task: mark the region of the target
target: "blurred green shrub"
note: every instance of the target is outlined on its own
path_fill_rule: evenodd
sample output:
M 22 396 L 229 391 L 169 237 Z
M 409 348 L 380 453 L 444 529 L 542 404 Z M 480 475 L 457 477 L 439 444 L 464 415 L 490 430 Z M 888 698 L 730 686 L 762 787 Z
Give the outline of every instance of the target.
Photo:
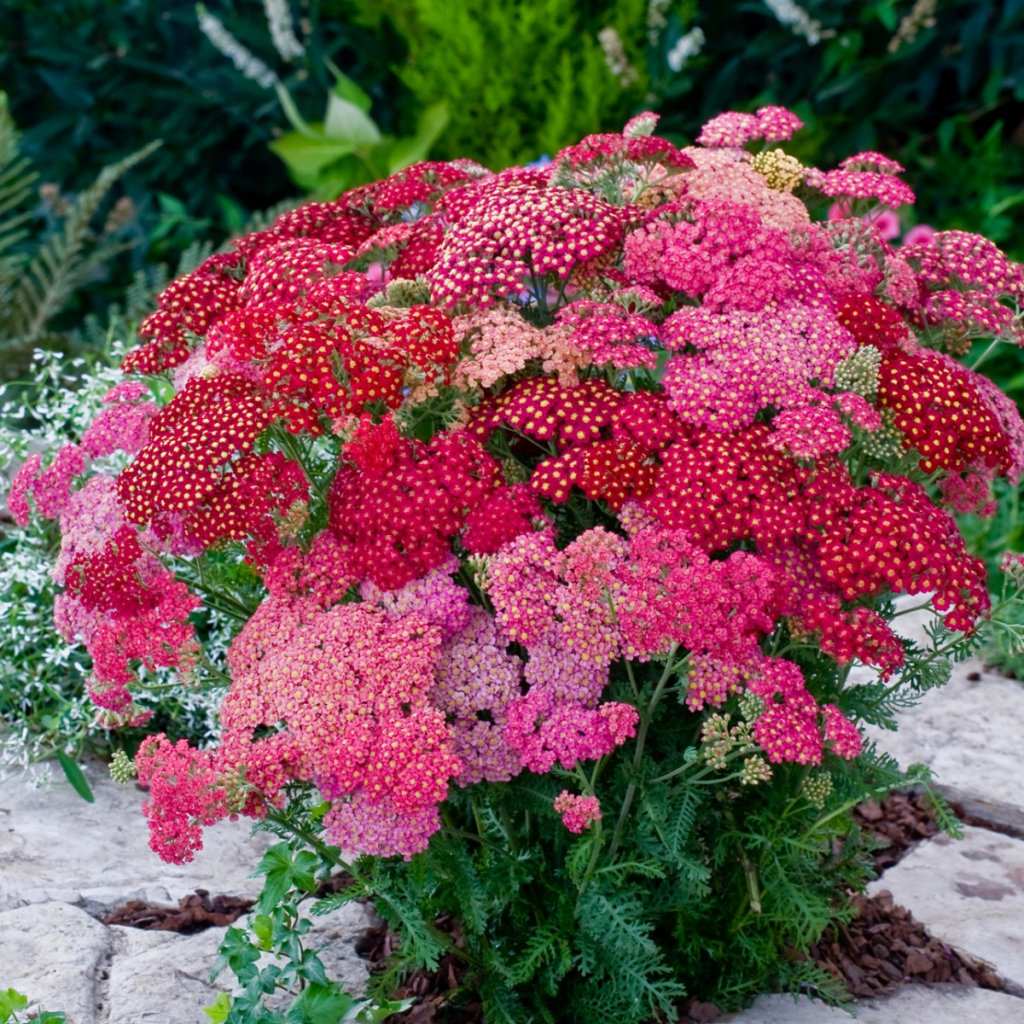
M 149 139 L 164 138 L 164 149 L 127 179 L 129 193 L 142 213 L 147 232 L 167 220 L 159 196 L 175 197 L 189 216 L 210 222 L 190 231 L 180 216 L 175 230 L 159 240 L 151 260 L 169 259 L 210 227 L 224 235 L 239 230 L 249 211 L 268 207 L 295 192 L 280 161 L 266 147 L 286 125 L 273 88 L 240 74 L 199 28 L 195 0 L 60 0 L 5 0 L 0 6 L 0 87 L 10 92 L 13 116 L 25 129 L 24 152 L 45 170 L 45 180 L 76 191 L 101 167 L 124 158 Z M 207 0 L 207 7 L 247 49 L 260 57 L 289 88 L 304 116 L 314 121 L 334 80 L 322 58 L 331 58 L 374 98 L 375 117 L 383 132 L 393 132 L 400 85 L 391 68 L 403 60 L 404 42 L 386 26 L 375 32 L 351 21 L 346 4 L 321 0 L 295 5 L 297 40 L 303 49 L 286 60 L 276 50 L 260 0 Z
M 390 21 L 409 44 L 409 58 L 398 74 L 422 108 L 444 98 L 452 119 L 436 150 L 440 158 L 470 157 L 494 169 L 535 160 L 542 152 L 551 155 L 572 141 L 605 127 L 619 130 L 633 108 L 642 104 L 649 85 L 645 61 L 647 0 L 532 0 L 465 0 L 457 5 L 444 0 L 365 0 L 360 5 L 362 22 L 379 30 Z

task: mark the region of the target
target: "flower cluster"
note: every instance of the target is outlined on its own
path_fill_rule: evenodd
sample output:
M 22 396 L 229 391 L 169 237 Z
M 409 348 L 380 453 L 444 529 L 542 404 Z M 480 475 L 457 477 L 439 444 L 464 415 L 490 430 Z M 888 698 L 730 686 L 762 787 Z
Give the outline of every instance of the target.
M 621 134 L 591 135 L 544 166 L 491 173 L 466 161 L 421 163 L 332 200 L 295 209 L 169 286 L 83 442 L 25 462 L 14 481 L 9 508 L 20 523 L 32 510 L 62 520 L 60 627 L 90 647 L 97 705 L 128 720 L 137 671 L 157 667 L 189 672 L 201 657 L 193 613 L 210 596 L 209 567 L 246 582 L 229 607 L 241 620 L 224 668 L 231 678 L 217 751 L 191 751 L 157 736 L 139 751 L 155 848 L 168 859 L 188 859 L 204 826 L 231 812 L 260 816 L 282 806 L 298 782 L 319 790 L 327 838 L 350 851 L 409 857 L 426 848 L 451 789 L 571 771 L 585 792 L 562 791 L 552 805 L 570 831 L 601 830 L 600 767 L 667 721 L 717 771 L 735 756 L 744 786 L 771 778 L 770 764 L 831 765 L 859 756 L 861 741 L 842 667 L 857 659 L 891 677 L 907 654 L 885 617 L 892 596 L 926 593 L 950 629 L 971 632 L 989 607 L 984 570 L 968 553 L 948 509 L 987 511 L 991 481 L 1024 473 L 1024 425 L 1007 397 L 953 357 L 974 337 L 1024 339 L 1018 309 L 1024 272 L 979 235 L 944 231 L 895 252 L 884 239 L 878 216 L 914 200 L 895 161 L 862 152 L 832 170 L 807 168 L 780 148 L 802 125 L 787 109 L 768 107 L 714 118 L 686 150 L 653 135 L 655 115 L 641 115 Z M 89 467 L 114 451 L 127 461 L 115 477 Z

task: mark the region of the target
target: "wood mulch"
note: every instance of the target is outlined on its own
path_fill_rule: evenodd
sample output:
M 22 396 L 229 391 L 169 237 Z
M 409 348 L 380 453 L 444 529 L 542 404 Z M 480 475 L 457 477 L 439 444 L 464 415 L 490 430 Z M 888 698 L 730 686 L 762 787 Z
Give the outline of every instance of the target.
M 895 791 L 880 803 L 869 801 L 855 808 L 852 814 L 864 830 L 873 833 L 876 838 L 887 845 L 872 854 L 876 872 L 880 875 L 901 860 L 919 841 L 932 837 L 940 830 L 934 818 L 928 797 L 923 793 L 910 793 Z
M 174 931 L 184 934 L 193 934 L 211 927 L 224 927 L 233 923 L 250 910 L 254 901 L 230 896 L 219 895 L 212 897 L 206 889 L 196 889 L 194 893 L 180 899 L 178 908 L 133 900 L 114 910 L 101 920 L 106 925 L 123 925 L 142 929 Z

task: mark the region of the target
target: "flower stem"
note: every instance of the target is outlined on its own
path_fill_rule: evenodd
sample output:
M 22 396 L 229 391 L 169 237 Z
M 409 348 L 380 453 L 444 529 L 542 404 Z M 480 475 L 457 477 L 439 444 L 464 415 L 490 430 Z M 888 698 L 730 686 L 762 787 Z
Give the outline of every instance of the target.
M 674 663 L 674 658 L 679 646 L 678 643 L 674 643 L 669 651 L 664 672 L 658 682 L 647 708 L 640 713 L 641 723 L 638 731 L 633 762 L 633 777 L 627 789 L 609 850 L 609 857 L 613 857 L 617 851 L 628 816 L 637 788 L 636 777 L 639 771 L 645 746 L 646 736 L 655 710 L 659 703 L 669 679 L 677 667 Z

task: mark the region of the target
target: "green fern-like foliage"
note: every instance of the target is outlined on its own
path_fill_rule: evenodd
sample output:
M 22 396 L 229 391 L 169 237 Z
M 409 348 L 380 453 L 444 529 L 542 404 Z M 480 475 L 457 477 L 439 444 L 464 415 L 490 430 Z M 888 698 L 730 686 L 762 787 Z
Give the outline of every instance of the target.
M 410 971 L 433 968 L 445 952 L 467 963 L 464 991 L 450 999 L 481 1000 L 488 1024 L 641 1024 L 658 1019 L 672 1019 L 686 994 L 734 1010 L 766 991 L 811 992 L 832 1003 L 849 999 L 838 980 L 809 961 L 805 953 L 829 925 L 843 924 L 854 914 L 847 894 L 862 888 L 871 871 L 866 852 L 872 847 L 849 812 L 857 803 L 900 786 L 928 784 L 927 771 L 915 766 L 905 775 L 893 759 L 869 745 L 851 762 L 827 751 L 821 767 L 775 763 L 770 784 L 746 785 L 734 767 L 718 768 L 702 758 L 700 725 L 667 701 L 659 706 L 641 763 L 613 762 L 594 784 L 604 816 L 597 825 L 577 837 L 564 828 L 552 806 L 558 791 L 574 782 L 571 773 L 522 774 L 506 783 L 449 791 L 441 829 L 412 861 L 363 857 L 352 869 L 360 881 L 355 889 L 324 900 L 317 913 L 354 898 L 369 897 L 401 939 L 396 953 L 372 984 L 384 996 Z M 784 645 L 818 699 L 837 704 L 846 714 L 890 725 L 895 707 L 884 693 L 869 685 L 846 686 L 844 674 L 812 644 L 790 636 L 783 626 L 769 644 Z M 970 640 L 937 634 L 930 650 L 911 645 L 897 682 L 906 702 L 918 698 L 940 661 L 960 656 Z M 641 693 L 650 692 L 645 672 L 661 673 L 661 665 L 634 666 Z M 738 722 L 746 712 L 735 695 L 722 708 Z M 458 941 L 435 924 L 441 918 L 459 921 Z M 635 793 L 632 815 L 619 815 L 627 788 Z M 935 813 L 953 831 L 956 821 L 939 800 Z M 827 792 L 807 785 L 827 777 Z
M 0 92 L 0 378 L 15 378 L 26 366 L 35 347 L 63 347 L 72 339 L 55 324 L 81 287 L 101 276 L 107 263 L 126 247 L 115 224 L 94 231 L 93 222 L 113 184 L 129 169 L 152 153 L 161 143 L 156 140 L 121 161 L 102 169 L 92 185 L 63 202 L 54 227 L 39 237 L 32 232 L 34 186 L 38 176 L 19 151 L 19 134 L 11 117 L 6 96 Z
M 20 270 L 26 259 L 26 255 L 15 248 L 28 234 L 27 222 L 32 214 L 24 207 L 32 194 L 37 175 L 32 170 L 28 160 L 20 155 L 18 133 L 9 114 L 7 96 L 0 92 L 0 309 L 9 308 Z

